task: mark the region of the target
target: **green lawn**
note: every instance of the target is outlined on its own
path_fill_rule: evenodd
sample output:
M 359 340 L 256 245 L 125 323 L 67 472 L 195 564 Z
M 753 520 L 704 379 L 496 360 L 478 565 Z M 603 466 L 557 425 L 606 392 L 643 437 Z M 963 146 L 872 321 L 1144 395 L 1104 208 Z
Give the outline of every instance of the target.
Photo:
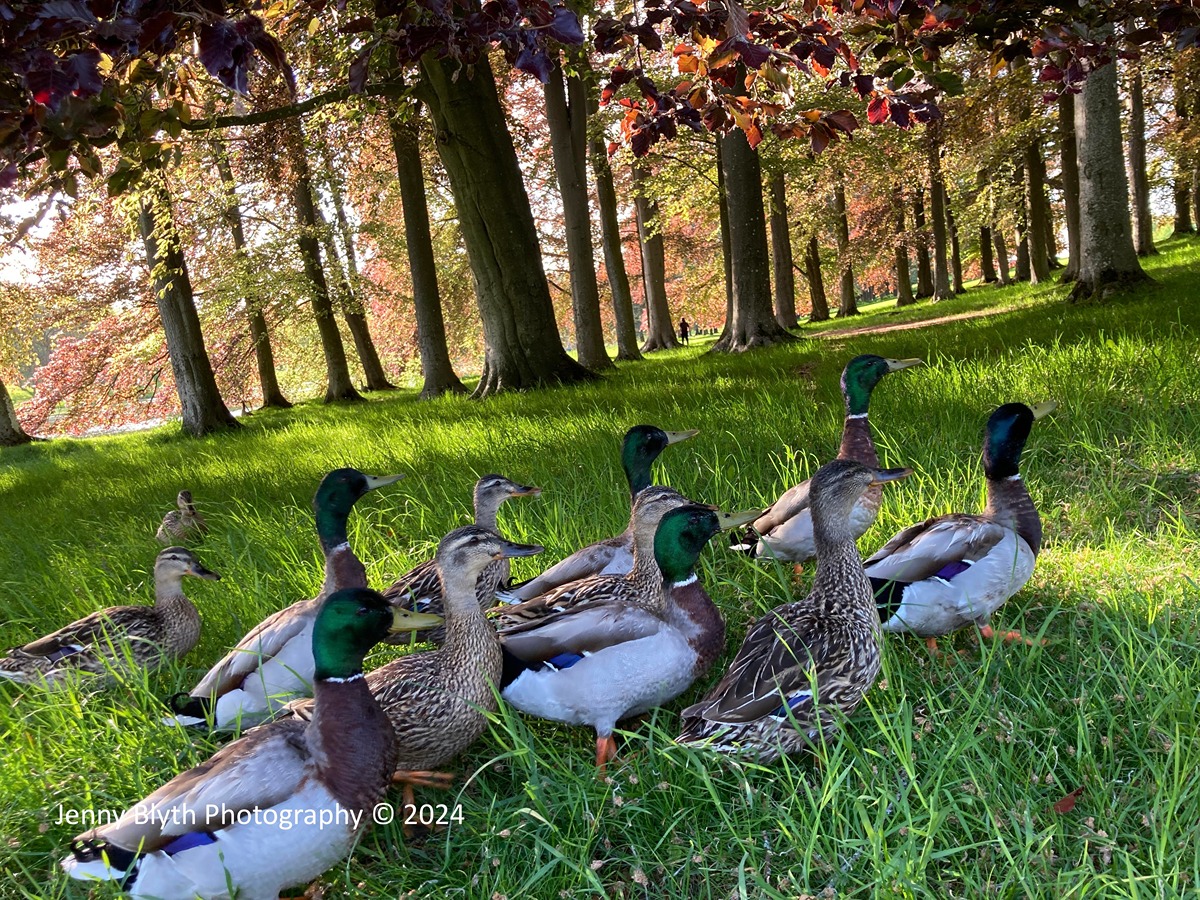
M 380 586 L 430 553 L 440 535 L 467 519 L 474 478 L 494 470 L 546 489 L 541 499 L 510 503 L 500 517 L 512 538 L 545 544 L 547 562 L 624 526 L 628 503 L 616 458 L 621 433 L 640 421 L 703 434 L 663 455 L 660 478 L 693 497 L 735 509 L 766 502 L 835 453 L 843 417 L 836 387 L 843 362 L 858 352 L 925 359 L 930 365 L 891 376 L 877 390 L 871 413 L 885 465 L 912 465 L 918 475 L 888 491 L 877 525 L 859 543 L 868 552 L 916 518 L 982 505 L 979 442 L 987 413 L 1001 402 L 1058 400 L 1058 412 L 1035 426 L 1022 467 L 1045 522 L 1046 543 L 1030 585 L 996 615 L 995 625 L 1046 638 L 1045 646 L 977 646 L 967 633 L 945 645 L 961 651 L 934 660 L 918 639 L 888 637 L 882 679 L 839 736 L 810 756 L 767 766 L 733 762 L 671 745 L 679 708 L 717 678 L 716 671 L 671 708 L 631 725 L 610 780 L 595 779 L 590 733 L 501 713 L 488 735 L 460 762 L 460 789 L 427 801 L 461 803 L 464 822 L 407 846 L 396 824 L 374 830 L 347 863 L 325 874 L 326 896 L 523 897 L 1172 897 L 1192 893 L 1200 881 L 1200 778 L 1198 519 L 1200 509 L 1200 322 L 1200 242 L 1170 242 L 1148 265 L 1156 283 L 1102 305 L 1068 306 L 1063 287 L 982 289 L 902 318 L 1012 307 L 1000 314 L 912 330 L 817 340 L 731 358 L 702 355 L 703 343 L 628 365 L 599 384 L 475 402 L 457 398 L 419 404 L 411 392 L 359 406 L 254 414 L 237 434 L 188 441 L 171 429 L 101 439 L 57 441 L 0 453 L 0 611 L 6 645 L 15 645 L 101 606 L 150 600 L 155 526 L 181 486 L 190 488 L 213 529 L 199 556 L 225 580 L 188 583 L 204 619 L 204 637 L 185 665 L 99 693 L 44 693 L 0 685 L 0 861 L 11 876 L 0 883 L 0 896 L 82 898 L 90 892 L 60 876 L 56 861 L 77 827 L 57 823 L 58 810 L 126 807 L 216 746 L 158 725 L 160 697 L 189 686 L 211 661 L 265 614 L 317 590 L 322 576 L 308 501 L 322 473 L 341 464 L 410 478 L 363 500 L 350 535 Z M 702 558 L 701 578 L 729 617 L 731 657 L 749 620 L 801 590 L 787 570 L 761 566 L 713 545 Z M 1052 805 L 1078 786 L 1084 789 L 1073 811 L 1056 814 Z M 885 308 L 853 325 L 898 321 Z

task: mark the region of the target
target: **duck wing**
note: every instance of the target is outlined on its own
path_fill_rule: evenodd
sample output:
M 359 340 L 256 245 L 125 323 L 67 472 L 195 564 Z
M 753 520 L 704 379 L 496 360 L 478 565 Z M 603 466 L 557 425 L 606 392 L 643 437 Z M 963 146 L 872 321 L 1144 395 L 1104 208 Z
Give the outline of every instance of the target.
M 728 671 L 715 688 L 701 701 L 680 713 L 684 719 L 696 717 L 723 724 L 748 723 L 772 714 L 781 715 L 784 704 L 791 708 L 797 720 L 802 722 L 814 718 L 813 688 L 820 696 L 822 685 L 837 674 L 817 665 L 820 660 L 844 655 L 833 643 L 829 632 L 805 604 L 791 603 L 778 607 L 756 622 L 749 631 Z
M 866 573 L 874 581 L 891 581 L 912 583 L 935 577 L 949 578 L 986 556 L 1010 531 L 1003 526 L 983 516 L 967 514 L 950 514 L 929 519 L 901 531 L 863 563 Z
M 577 551 L 534 578 L 501 592 L 501 599 L 507 602 L 521 602 L 540 597 L 556 589 L 603 573 L 621 575 L 626 574 L 632 567 L 632 540 L 626 534 L 592 544 Z
M 415 611 L 425 611 L 431 600 L 441 600 L 442 591 L 435 560 L 428 560 L 420 564 L 398 579 L 382 593 L 389 603 Z
M 278 655 L 289 642 L 301 636 L 319 608 L 319 599 L 299 601 L 265 619 L 240 640 L 237 645 L 210 669 L 202 679 L 189 693 L 193 697 L 219 697 L 241 686 L 246 677 L 258 670 L 262 663 Z
M 500 637 L 503 646 L 509 653 L 526 662 L 543 662 L 558 659 L 575 660 L 603 649 L 658 633 L 665 625 L 662 619 L 646 608 L 620 599 L 612 598 L 565 609 L 539 621 L 523 623 L 501 630 Z
M 109 641 L 138 640 L 156 641 L 161 639 L 161 627 L 152 607 L 113 607 L 94 612 L 50 634 L 24 645 L 19 652 L 27 655 L 45 658 L 57 663 L 90 649 L 97 644 L 106 645 Z
M 752 527 L 761 535 L 765 535 L 809 507 L 809 492 L 810 480 L 806 480 L 784 492 L 761 516 L 752 523 Z

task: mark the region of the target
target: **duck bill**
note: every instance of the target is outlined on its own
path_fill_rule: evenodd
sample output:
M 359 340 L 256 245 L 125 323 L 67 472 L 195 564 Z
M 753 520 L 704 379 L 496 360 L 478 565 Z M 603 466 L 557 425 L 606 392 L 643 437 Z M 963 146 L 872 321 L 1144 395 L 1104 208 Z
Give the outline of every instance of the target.
M 193 576 L 207 580 L 220 580 L 221 576 L 217 573 L 208 569 L 198 562 L 195 562 L 190 570 L 190 572 Z
M 436 615 L 411 611 L 393 606 L 393 621 L 388 634 L 394 634 L 418 631 L 430 630 L 437 627 L 443 623 L 442 617 Z
M 540 496 L 542 489 L 536 486 L 529 486 L 521 485 L 514 488 L 511 492 L 511 496 L 515 497 L 534 496 Z
M 544 547 L 532 544 L 522 544 L 506 541 L 502 541 L 500 551 L 492 558 L 499 559 L 532 556 L 544 552 Z
M 1035 420 L 1044 418 L 1056 409 L 1058 405 L 1056 401 L 1050 400 L 1035 405 L 1031 407 L 1031 411 Z
M 689 439 L 696 436 L 700 433 L 698 429 L 683 431 L 668 431 L 664 432 L 667 437 L 668 445 L 675 444 Z
M 750 524 L 760 517 L 763 512 L 760 508 L 731 513 L 716 510 L 721 531 L 727 531 Z
M 388 475 L 384 476 L 376 476 L 364 474 L 366 481 L 368 490 L 373 490 L 393 484 L 406 477 L 404 474 Z
M 914 470 L 910 468 L 892 468 L 888 469 L 875 469 L 873 472 L 874 477 L 871 484 L 876 485 L 901 480 L 913 474 Z
M 923 360 L 918 358 L 908 358 L 906 359 L 887 359 L 886 362 L 889 373 L 912 367 L 925 364 Z

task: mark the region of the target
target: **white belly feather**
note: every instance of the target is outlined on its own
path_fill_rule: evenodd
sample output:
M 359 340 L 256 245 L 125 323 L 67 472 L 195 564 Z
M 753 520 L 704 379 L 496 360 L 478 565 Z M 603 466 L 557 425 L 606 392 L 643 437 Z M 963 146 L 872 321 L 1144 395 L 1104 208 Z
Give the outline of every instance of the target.
M 215 719 L 217 727 L 232 728 L 240 721 L 244 726 L 260 722 L 268 718 L 291 700 L 311 695 L 315 668 L 312 652 L 313 621 L 310 621 L 303 630 L 291 638 L 274 657 L 266 661 L 245 678 L 240 689 L 231 691 L 217 699 Z

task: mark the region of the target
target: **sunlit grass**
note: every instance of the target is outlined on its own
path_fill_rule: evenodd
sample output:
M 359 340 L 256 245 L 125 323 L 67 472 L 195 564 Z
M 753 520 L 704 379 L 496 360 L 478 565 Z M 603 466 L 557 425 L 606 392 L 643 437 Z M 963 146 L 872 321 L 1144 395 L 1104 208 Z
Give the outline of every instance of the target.
M 350 536 L 379 586 L 428 556 L 441 534 L 468 519 L 471 484 L 491 470 L 545 488 L 541 499 L 513 501 L 501 511 L 501 526 L 512 538 L 545 544 L 547 561 L 623 527 L 629 507 L 616 456 L 622 432 L 640 421 L 703 433 L 662 456 L 660 477 L 689 495 L 733 509 L 767 502 L 836 451 L 841 423 L 838 372 L 856 352 L 925 359 L 929 365 L 887 378 L 872 399 L 872 420 L 885 464 L 914 466 L 918 476 L 887 490 L 878 523 L 859 543 L 866 552 L 918 517 L 981 506 L 980 429 L 990 409 L 1004 401 L 1057 399 L 1059 411 L 1035 426 L 1022 467 L 1045 522 L 1046 544 L 1029 587 L 997 614 L 997 625 L 1047 639 L 1045 646 L 978 646 L 964 633 L 936 660 L 914 639 L 887 640 L 883 681 L 838 737 L 809 757 L 767 766 L 726 761 L 672 745 L 679 704 L 630 726 L 622 757 L 609 782 L 595 779 L 588 733 L 500 712 L 487 736 L 460 762 L 461 788 L 431 801 L 462 803 L 465 822 L 406 847 L 396 824 L 369 834 L 350 862 L 325 875 L 329 898 L 356 894 L 471 897 L 644 896 L 712 897 L 891 896 L 1173 897 L 1192 892 L 1200 879 L 1195 824 L 1200 818 L 1198 517 L 1200 513 L 1200 313 L 1191 288 L 1200 272 L 1200 242 L 1174 242 L 1147 265 L 1157 282 L 1106 305 L 1069 306 L 1062 287 L 981 288 L 934 307 L 924 302 L 903 316 L 933 317 L 991 307 L 1007 311 L 923 329 L 823 339 L 736 357 L 703 355 L 707 340 L 627 366 L 599 384 L 473 402 L 456 397 L 420 404 L 410 392 L 361 406 L 255 413 L 238 434 L 186 441 L 171 429 L 111 438 L 57 441 L 0 453 L 0 613 L 7 645 L 15 645 L 101 606 L 150 600 L 155 527 L 180 487 L 191 488 L 213 531 L 197 552 L 225 580 L 185 584 L 205 618 L 203 639 L 184 664 L 95 693 L 83 687 L 51 695 L 0 684 L 0 858 L 8 872 L 0 896 L 83 898 L 89 891 L 59 875 L 56 860 L 77 827 L 57 823 L 58 808 L 126 807 L 183 767 L 206 758 L 216 744 L 157 726 L 161 697 L 184 687 L 260 617 L 316 590 L 322 577 L 308 503 L 322 473 L 340 464 L 410 477 L 361 501 Z M 702 558 L 701 576 L 729 619 L 731 656 L 750 620 L 804 587 L 788 568 L 758 565 L 714 545 Z M 1085 791 L 1069 814 L 1054 813 L 1053 803 L 1081 785 Z M 897 320 L 882 308 L 842 325 L 884 324 Z M 518 575 L 536 572 L 536 561 L 519 560 Z

